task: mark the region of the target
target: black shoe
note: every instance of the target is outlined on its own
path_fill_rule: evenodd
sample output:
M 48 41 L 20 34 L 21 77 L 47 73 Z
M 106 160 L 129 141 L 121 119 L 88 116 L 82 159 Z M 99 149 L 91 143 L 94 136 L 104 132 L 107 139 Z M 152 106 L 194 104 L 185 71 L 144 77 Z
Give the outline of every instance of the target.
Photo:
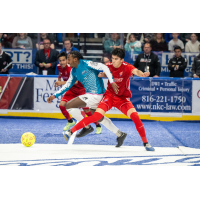
M 83 128 L 76 136 L 77 138 L 82 137 L 94 131 L 94 129 L 91 125 L 89 128 Z
M 127 134 L 122 132 L 122 135 L 119 137 L 117 137 L 117 140 L 118 144 L 114 147 L 120 147 L 123 143 L 123 142 L 125 139 L 127 135 Z

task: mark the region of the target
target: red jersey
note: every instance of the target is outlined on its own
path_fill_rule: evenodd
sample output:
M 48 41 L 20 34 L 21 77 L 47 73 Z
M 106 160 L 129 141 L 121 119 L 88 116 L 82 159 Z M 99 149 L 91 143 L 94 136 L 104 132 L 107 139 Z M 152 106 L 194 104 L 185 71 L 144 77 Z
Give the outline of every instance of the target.
M 106 91 L 107 95 L 109 93 L 113 96 L 123 97 L 128 98 L 132 97 L 132 94 L 130 90 L 129 89 L 130 77 L 132 74 L 132 70 L 136 69 L 135 67 L 128 63 L 124 62 L 122 64 L 119 68 L 115 68 L 112 63 L 113 62 L 108 62 L 110 63 L 106 63 L 106 64 L 113 76 L 113 78 L 115 82 L 119 87 L 118 90 L 119 88 L 118 94 L 115 93 L 112 86 L 108 80 L 108 86 Z
M 63 68 L 59 65 L 61 64 L 58 64 L 57 67 L 59 71 L 59 75 L 58 78 L 62 78 L 65 82 L 66 81 L 68 80 L 70 75 L 71 69 L 70 65 L 67 64 L 65 68 Z M 82 84 L 82 83 L 78 81 L 78 83 L 73 85 L 70 89 L 70 91 L 76 94 L 81 94 L 79 95 L 85 94 L 85 89 Z

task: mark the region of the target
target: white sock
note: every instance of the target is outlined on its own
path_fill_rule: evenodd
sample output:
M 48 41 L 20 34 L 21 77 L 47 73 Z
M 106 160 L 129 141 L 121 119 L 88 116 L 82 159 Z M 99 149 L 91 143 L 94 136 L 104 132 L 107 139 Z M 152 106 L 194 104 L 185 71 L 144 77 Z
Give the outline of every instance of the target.
M 81 113 L 80 109 L 76 108 L 72 108 L 67 110 L 72 116 L 74 118 L 79 122 L 80 121 L 83 119 L 84 119 L 84 118 Z M 87 128 L 89 128 L 89 126 L 84 127 Z
M 121 135 L 121 131 L 114 125 L 110 119 L 104 116 L 104 118 L 100 123 L 102 124 L 109 130 L 117 135 L 117 137 L 120 137 Z

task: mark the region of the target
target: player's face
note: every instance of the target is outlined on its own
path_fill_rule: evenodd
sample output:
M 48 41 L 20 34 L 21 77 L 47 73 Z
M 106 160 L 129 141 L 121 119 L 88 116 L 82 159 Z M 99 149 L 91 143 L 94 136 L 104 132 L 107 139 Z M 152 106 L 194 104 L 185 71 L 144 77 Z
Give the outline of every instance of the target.
M 64 68 L 65 68 L 68 63 L 68 58 L 67 60 L 65 56 L 63 56 L 59 58 L 59 63 L 63 69 Z
M 72 55 L 69 54 L 67 58 L 68 62 L 68 64 L 69 64 L 71 68 L 73 68 L 77 66 L 77 58 L 73 58 Z
M 108 58 L 106 57 L 103 58 L 103 63 L 105 64 L 109 62 L 110 62 Z
M 149 54 L 150 53 L 152 48 L 151 48 L 150 44 L 145 44 L 144 47 L 144 52 L 145 54 Z
M 176 49 L 175 51 L 175 55 L 176 57 L 180 57 L 182 52 L 181 51 L 180 49 Z
M 71 45 L 70 41 L 66 41 L 65 40 L 64 45 L 66 49 L 66 50 L 70 50 L 71 49 Z
M 120 58 L 120 57 L 113 55 L 112 56 L 112 63 L 115 68 L 117 68 L 121 66 L 121 65 L 124 61 L 125 60 Z

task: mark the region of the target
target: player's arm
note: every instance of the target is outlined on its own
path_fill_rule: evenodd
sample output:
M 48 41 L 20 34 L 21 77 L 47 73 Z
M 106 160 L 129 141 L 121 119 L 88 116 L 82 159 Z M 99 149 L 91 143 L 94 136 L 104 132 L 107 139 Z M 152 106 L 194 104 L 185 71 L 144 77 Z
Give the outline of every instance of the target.
M 72 74 L 72 72 L 71 70 L 70 76 L 69 78 L 60 90 L 52 95 L 48 98 L 47 97 L 47 102 L 50 103 L 52 103 L 52 100 L 59 97 L 60 96 L 64 93 L 68 91 L 75 83 L 77 81 L 76 76 L 75 78 Z
M 109 81 L 111 83 L 114 90 L 116 94 L 118 93 L 119 89 L 118 90 L 118 85 L 115 83 L 112 75 L 108 67 L 105 65 L 104 64 L 90 61 L 89 60 L 88 65 L 89 67 L 97 70 L 103 70 Z
M 132 75 L 133 74 L 140 77 L 148 77 L 150 74 L 150 72 L 144 72 L 144 73 L 141 71 L 137 69 L 133 69 L 132 71 Z

